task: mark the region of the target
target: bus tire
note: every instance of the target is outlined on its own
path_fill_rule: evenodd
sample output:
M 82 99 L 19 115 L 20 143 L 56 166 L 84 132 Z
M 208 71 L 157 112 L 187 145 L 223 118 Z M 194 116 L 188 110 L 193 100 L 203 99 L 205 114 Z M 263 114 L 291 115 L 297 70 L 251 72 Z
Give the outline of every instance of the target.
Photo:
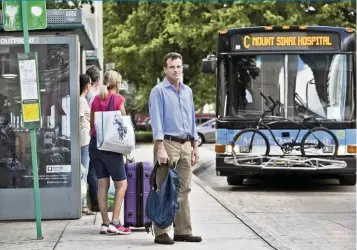
M 243 134 L 248 133 L 254 132 L 262 137 L 266 144 L 266 149 L 264 154 L 262 155 L 268 156 L 270 152 L 270 145 L 267 137 L 259 130 L 255 128 L 246 128 L 237 133 L 234 137 L 232 141 L 232 150 L 234 150 L 235 144 L 238 138 L 243 135 Z
M 228 185 L 242 185 L 244 181 L 244 176 L 240 175 L 235 175 L 231 176 L 227 176 L 227 181 Z
M 345 185 L 352 186 L 356 185 L 356 174 L 351 174 L 347 175 L 340 175 L 339 178 L 340 185 Z
M 301 153 L 303 157 L 308 157 L 305 152 L 304 145 L 305 147 L 306 140 L 308 137 L 310 135 L 315 132 L 320 131 L 322 131 L 330 135 L 334 141 L 335 145 L 335 150 L 331 157 L 331 159 L 333 159 L 337 156 L 339 145 L 337 138 L 329 129 L 322 127 L 315 127 L 317 128 L 313 128 L 306 133 L 303 137 L 301 141 Z

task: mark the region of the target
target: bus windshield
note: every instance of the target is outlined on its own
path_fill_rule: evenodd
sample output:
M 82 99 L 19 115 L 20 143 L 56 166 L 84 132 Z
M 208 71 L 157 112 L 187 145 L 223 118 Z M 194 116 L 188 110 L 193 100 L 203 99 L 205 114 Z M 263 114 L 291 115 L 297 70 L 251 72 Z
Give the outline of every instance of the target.
M 265 110 L 269 110 L 268 106 L 272 104 L 262 98 L 261 93 L 275 101 L 280 101 L 280 105 L 275 108 L 273 115 L 279 116 L 294 120 L 301 120 L 306 115 L 312 115 L 322 120 L 347 121 L 353 119 L 354 108 L 352 98 L 353 89 L 352 78 L 351 54 L 317 54 L 278 54 L 238 55 L 223 55 L 218 62 L 218 77 L 220 83 L 217 87 L 218 101 L 218 116 L 236 119 L 255 119 Z

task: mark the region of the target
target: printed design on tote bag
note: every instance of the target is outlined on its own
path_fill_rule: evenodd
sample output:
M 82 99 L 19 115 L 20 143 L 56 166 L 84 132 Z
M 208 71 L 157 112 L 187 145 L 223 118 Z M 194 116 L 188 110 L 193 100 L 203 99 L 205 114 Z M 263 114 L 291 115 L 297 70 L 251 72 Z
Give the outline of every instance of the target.
M 117 125 L 117 130 L 119 138 L 122 141 L 123 140 L 127 133 L 127 127 L 124 126 L 123 119 L 119 116 L 115 115 L 114 120 L 114 125 Z
M 103 129 L 104 129 L 102 124 L 96 123 L 94 125 L 96 133 L 97 140 L 98 144 L 102 145 L 104 141 L 103 134 Z M 102 115 L 102 119 L 103 121 L 103 117 Z

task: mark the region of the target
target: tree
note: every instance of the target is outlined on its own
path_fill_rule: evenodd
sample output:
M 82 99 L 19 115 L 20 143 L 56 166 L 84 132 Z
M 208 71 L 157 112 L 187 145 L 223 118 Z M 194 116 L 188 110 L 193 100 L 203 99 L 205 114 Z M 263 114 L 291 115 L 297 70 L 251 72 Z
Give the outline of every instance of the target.
M 46 5 L 47 7 L 47 9 L 79 9 L 83 7 L 83 5 L 88 4 L 91 6 L 91 13 L 94 13 L 95 9 L 93 5 L 93 1 L 70 1 L 62 0 L 61 2 L 57 1 L 47 1 Z
M 187 18 L 190 12 L 200 11 L 198 6 L 194 8 L 194 5 L 189 3 L 157 3 L 141 2 L 136 7 L 131 9 L 125 21 L 116 26 L 108 24 L 120 18 L 115 19 L 111 17 L 104 19 L 104 27 L 109 27 L 109 30 L 104 30 L 105 36 L 105 55 L 106 61 L 115 62 L 124 77 L 137 86 L 138 91 L 142 96 L 138 104 L 138 108 L 142 110 L 147 108 L 147 101 L 150 90 L 156 83 L 158 78 L 162 78 L 162 58 L 167 52 L 176 51 L 182 54 L 184 59 L 184 63 L 189 64 L 190 68 L 188 73 L 184 75 L 184 81 L 196 91 L 203 94 L 194 96 L 196 104 L 204 103 L 214 99 L 214 86 L 210 80 L 210 87 L 207 89 L 207 77 L 200 74 L 200 65 L 195 60 L 204 58 L 207 52 L 202 50 L 205 46 L 201 47 L 196 37 L 199 32 L 199 23 L 194 25 Z M 105 5 L 104 12 L 107 13 L 114 10 L 113 5 L 122 3 L 110 3 L 110 5 Z M 213 52 L 214 39 L 210 43 Z M 180 9 L 176 14 L 173 9 Z M 211 38 L 204 40 L 207 41 L 211 40 Z M 180 23 L 182 18 L 184 23 Z
M 49 9 L 78 9 L 83 7 L 83 5 L 88 4 L 91 6 L 91 12 L 94 13 L 95 9 L 93 5 L 93 1 L 68 1 L 62 0 L 64 1 L 46 1 L 46 8 Z M 2 1 L 0 1 L 0 9 L 2 9 Z
M 95 9 L 93 5 L 93 1 L 68 1 L 62 0 L 64 1 L 46 1 L 46 8 L 49 9 L 80 9 L 82 8 L 84 4 L 89 4 L 91 7 L 91 12 L 94 13 Z M 2 9 L 2 1 L 0 1 L 0 9 Z
M 251 2 L 239 1 L 223 3 L 217 2 L 183 2 L 141 2 L 137 3 L 121 2 L 104 2 L 104 47 L 105 62 L 115 62 L 123 77 L 136 87 L 137 92 L 141 95 L 137 96 L 136 109 L 141 110 L 147 109 L 147 101 L 151 89 L 156 83 L 158 78 L 162 79 L 163 75 L 161 58 L 168 52 L 175 51 L 183 55 L 184 63 L 190 65 L 189 72 L 184 75 L 184 82 L 194 90 L 194 101 L 197 108 L 215 100 L 215 94 L 214 77 L 201 74 L 201 63 L 203 58 L 215 51 L 217 32 L 222 29 L 241 27 L 267 25 L 321 25 L 355 27 L 356 10 L 356 2 L 350 1 L 321 1 L 283 2 L 279 1 Z

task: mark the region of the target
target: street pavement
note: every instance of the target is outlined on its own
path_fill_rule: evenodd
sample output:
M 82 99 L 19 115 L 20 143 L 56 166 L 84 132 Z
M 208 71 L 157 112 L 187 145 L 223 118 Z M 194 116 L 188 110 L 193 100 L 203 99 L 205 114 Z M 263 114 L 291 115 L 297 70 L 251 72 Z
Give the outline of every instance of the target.
M 226 177 L 216 176 L 215 170 L 214 151 L 212 145 L 203 145 L 200 157 L 205 159 L 205 163 L 195 170 L 196 175 L 207 185 L 217 192 L 222 200 L 227 201 L 227 207 L 239 217 L 250 222 L 255 222 L 255 226 L 268 232 L 279 240 L 293 249 L 321 249 L 348 250 L 356 249 L 356 186 L 339 186 L 337 180 L 311 180 L 294 177 L 273 178 L 262 180 L 246 180 L 244 186 L 229 186 L 226 181 Z
M 217 196 L 214 191 L 210 189 L 201 181 L 194 176 L 192 184 L 192 191 L 190 195 L 192 221 L 194 234 L 202 236 L 203 240 L 201 243 L 193 243 L 177 242 L 173 245 L 167 246 L 158 245 L 153 243 L 154 238 L 152 234 L 148 234 L 142 230 L 133 230 L 132 235 L 122 236 L 114 236 L 100 235 L 99 230 L 102 222 L 99 213 L 92 216 L 85 216 L 78 220 L 69 220 L 47 221 L 42 222 L 44 240 L 36 240 L 36 227 L 34 222 L 0 222 L 0 249 L 9 250 L 20 250 L 24 249 L 45 250 L 72 250 L 111 249 L 109 248 L 128 249 L 231 249 L 252 249 L 256 250 L 275 249 L 290 249 L 280 242 L 275 240 L 268 232 L 262 232 L 258 233 L 228 210 L 215 196 Z M 152 145 L 147 144 L 145 145 L 139 145 L 132 155 L 136 161 L 152 161 Z M 266 238 L 262 237 L 264 234 Z

